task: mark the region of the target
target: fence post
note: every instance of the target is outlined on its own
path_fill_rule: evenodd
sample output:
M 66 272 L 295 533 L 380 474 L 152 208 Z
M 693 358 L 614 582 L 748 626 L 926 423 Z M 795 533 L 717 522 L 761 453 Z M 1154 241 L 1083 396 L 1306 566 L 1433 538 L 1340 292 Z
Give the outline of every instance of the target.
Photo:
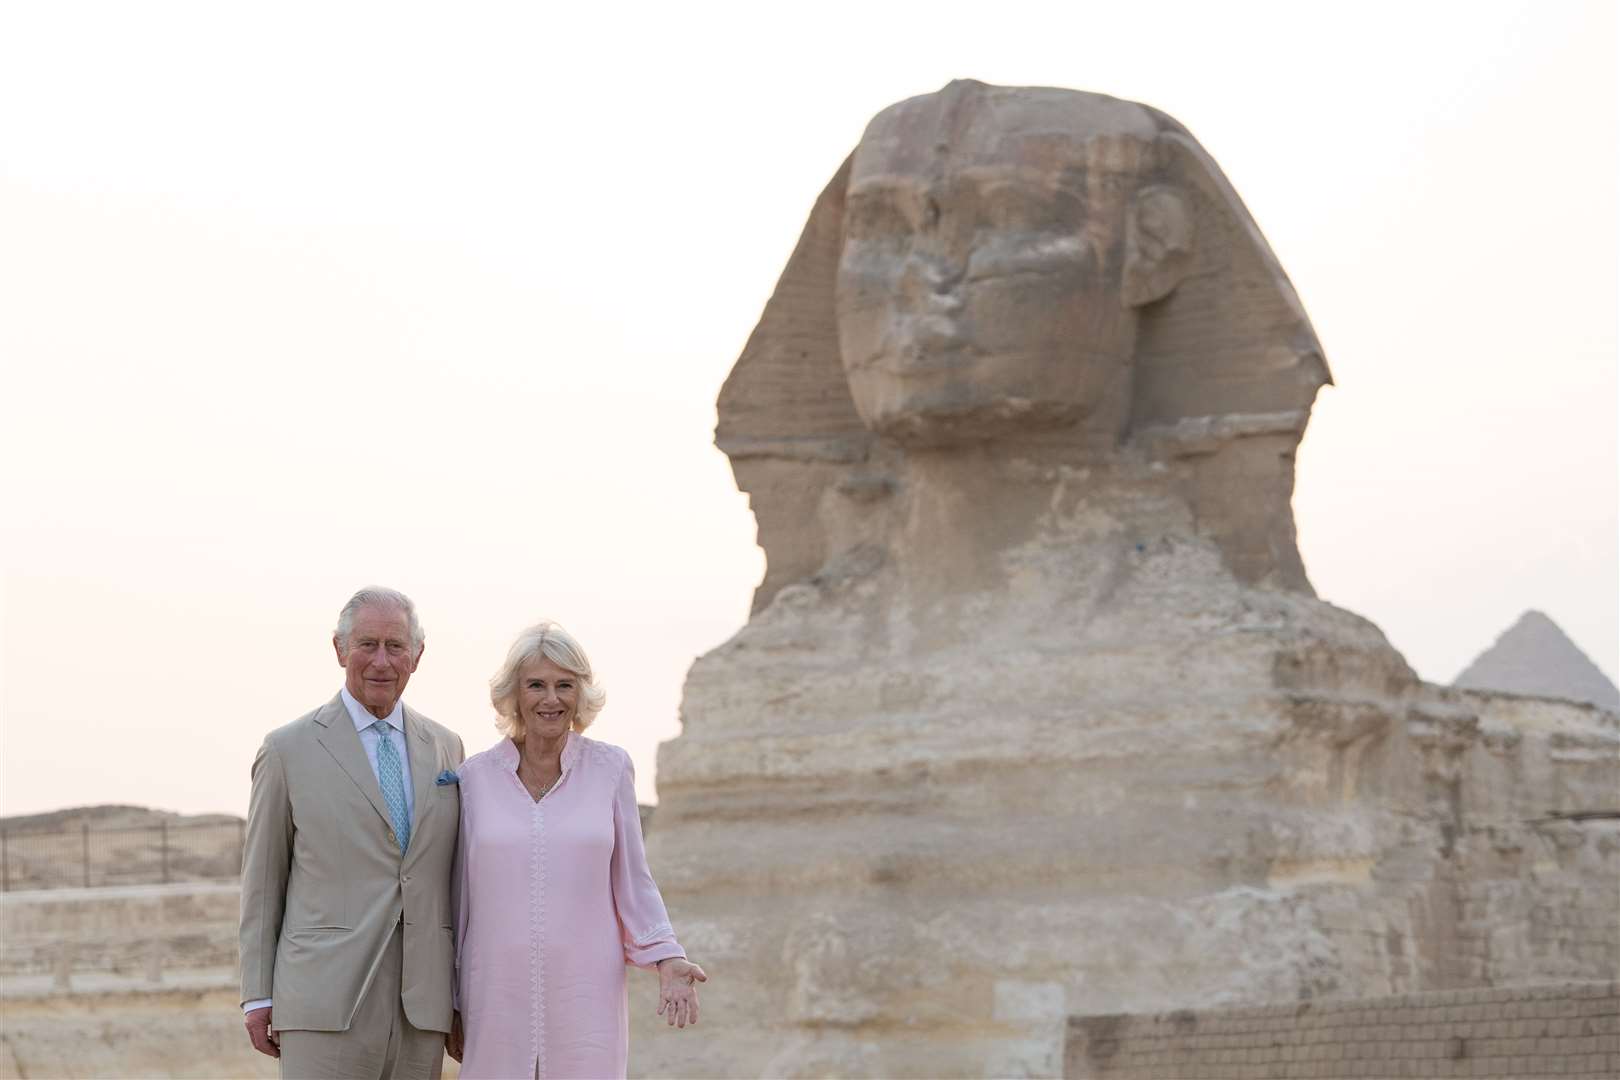
M 10 892 L 9 861 L 7 843 L 7 833 L 4 829 L 0 829 L 0 891 Z
M 169 825 L 166 819 L 160 822 L 161 834 L 161 853 L 162 881 L 165 885 L 170 882 L 169 851 Z
M 89 842 L 90 828 L 88 821 L 84 821 L 82 825 L 82 851 L 83 885 L 86 888 L 90 887 L 90 846 Z

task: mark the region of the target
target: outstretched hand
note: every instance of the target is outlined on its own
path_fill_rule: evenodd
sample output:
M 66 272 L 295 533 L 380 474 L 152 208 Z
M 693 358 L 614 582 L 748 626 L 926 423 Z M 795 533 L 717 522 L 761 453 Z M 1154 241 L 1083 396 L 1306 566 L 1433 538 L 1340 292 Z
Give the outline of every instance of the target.
M 244 1024 L 254 1049 L 273 1058 L 280 1058 L 279 1037 L 271 1026 L 273 1006 L 267 1006 L 247 1012 L 244 1017 Z
M 698 1022 L 698 995 L 695 983 L 708 981 L 702 968 L 683 958 L 669 958 L 657 963 L 660 985 L 660 1003 L 656 1014 L 665 1017 L 667 1024 L 681 1028 Z

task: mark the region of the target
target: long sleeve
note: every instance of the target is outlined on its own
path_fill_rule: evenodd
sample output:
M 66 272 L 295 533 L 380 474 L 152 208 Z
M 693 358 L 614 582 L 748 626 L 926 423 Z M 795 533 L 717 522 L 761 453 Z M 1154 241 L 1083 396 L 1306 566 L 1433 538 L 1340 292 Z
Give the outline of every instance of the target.
M 463 787 L 461 794 L 458 840 L 454 858 L 450 885 L 451 907 L 455 932 L 454 942 L 455 956 L 452 984 L 452 1006 L 455 1011 L 461 1010 L 461 978 L 462 960 L 468 937 L 470 911 L 468 901 L 468 855 L 471 830 L 471 810 Z
M 610 878 L 615 908 L 621 929 L 626 962 L 643 967 L 653 967 L 661 960 L 686 955 L 677 941 L 664 904 L 647 864 L 634 787 L 634 771 L 628 755 L 621 750 L 622 766 L 614 797 L 614 842 Z
M 252 765 L 252 780 L 243 856 L 240 911 L 241 998 L 244 1002 L 272 997 L 275 959 L 282 925 L 294 832 L 286 775 L 279 755 L 268 739 L 261 746 Z

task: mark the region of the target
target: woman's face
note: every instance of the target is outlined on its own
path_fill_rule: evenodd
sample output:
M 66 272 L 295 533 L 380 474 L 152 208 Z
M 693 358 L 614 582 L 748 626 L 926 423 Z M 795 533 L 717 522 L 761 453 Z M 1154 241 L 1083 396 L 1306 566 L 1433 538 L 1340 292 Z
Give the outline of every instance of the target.
M 519 669 L 517 711 L 526 737 L 534 736 L 547 740 L 559 738 L 569 730 L 576 716 L 579 691 L 579 677 L 544 656 L 528 660 Z

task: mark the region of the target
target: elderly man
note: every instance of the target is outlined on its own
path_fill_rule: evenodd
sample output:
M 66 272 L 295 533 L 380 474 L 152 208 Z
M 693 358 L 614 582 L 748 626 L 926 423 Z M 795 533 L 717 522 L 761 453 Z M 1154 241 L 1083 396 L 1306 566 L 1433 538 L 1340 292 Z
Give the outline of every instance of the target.
M 240 941 L 244 1024 L 255 1049 L 280 1059 L 283 1077 L 438 1078 L 452 1026 L 453 936 L 450 876 L 459 823 L 459 793 L 449 774 L 464 758 L 461 738 L 402 703 L 402 694 L 423 653 L 424 635 L 411 600 L 396 590 L 376 587 L 359 590 L 342 609 L 332 641 L 345 683 L 333 700 L 268 735 L 254 759 L 242 878 Z

